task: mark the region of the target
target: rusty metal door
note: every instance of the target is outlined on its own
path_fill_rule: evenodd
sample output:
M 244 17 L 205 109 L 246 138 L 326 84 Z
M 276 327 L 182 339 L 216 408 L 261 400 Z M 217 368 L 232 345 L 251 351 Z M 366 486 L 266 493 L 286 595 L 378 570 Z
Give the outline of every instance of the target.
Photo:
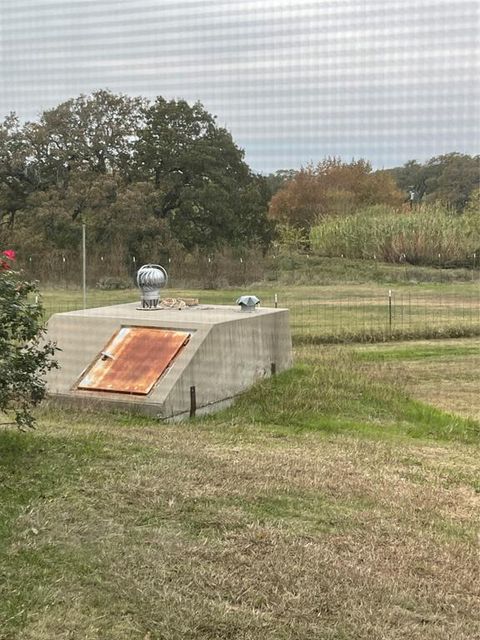
M 77 388 L 84 390 L 117 392 L 144 395 L 149 393 L 157 381 L 188 341 L 190 333 L 147 327 L 123 327 L 112 338 L 79 383 Z

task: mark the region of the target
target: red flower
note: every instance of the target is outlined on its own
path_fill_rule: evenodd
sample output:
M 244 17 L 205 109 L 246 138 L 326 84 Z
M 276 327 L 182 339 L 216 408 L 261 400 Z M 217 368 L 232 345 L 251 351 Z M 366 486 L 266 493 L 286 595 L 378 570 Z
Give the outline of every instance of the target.
M 1 259 L 0 260 L 0 270 L 8 270 L 11 268 L 10 263 L 16 259 L 16 252 L 13 250 L 4 250 L 1 255 L 7 260 Z

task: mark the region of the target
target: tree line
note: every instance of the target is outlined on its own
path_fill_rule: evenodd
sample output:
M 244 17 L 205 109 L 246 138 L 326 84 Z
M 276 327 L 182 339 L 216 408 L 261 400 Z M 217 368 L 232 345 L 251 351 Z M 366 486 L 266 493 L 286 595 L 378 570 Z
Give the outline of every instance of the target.
M 337 158 L 327 158 L 316 165 L 310 165 L 298 171 L 280 171 L 267 177 L 273 195 L 270 204 L 270 216 L 280 222 L 308 231 L 314 225 L 331 216 L 345 216 L 375 205 L 386 205 L 398 210 L 407 210 L 419 205 L 439 204 L 453 214 L 460 214 L 467 208 L 476 189 L 480 188 L 480 157 L 457 153 L 450 153 L 432 158 L 423 163 L 413 160 L 407 162 L 404 166 L 391 169 L 373 171 L 369 162 L 363 159 L 346 163 Z
M 8 115 L 0 126 L 0 226 L 3 243 L 17 247 L 30 255 L 58 254 L 77 250 L 80 240 L 82 222 L 86 223 L 92 244 L 102 252 L 119 252 L 146 260 L 157 254 L 159 245 L 165 248 L 179 246 L 190 252 L 196 248 L 211 251 L 223 246 L 268 246 L 273 234 L 273 225 L 267 216 L 269 193 L 266 178 L 252 172 L 244 160 L 244 153 L 235 143 L 227 130 L 217 125 L 214 117 L 199 103 L 191 105 L 181 99 L 168 101 L 161 97 L 152 102 L 102 90 L 89 95 L 69 100 L 42 114 L 38 121 L 21 124 L 14 114 Z
M 138 262 L 167 257 L 177 251 L 207 255 L 227 247 L 243 252 L 255 247 L 265 252 L 275 238 L 293 228 L 308 233 L 313 226 L 331 217 L 348 216 L 372 206 L 385 205 L 400 213 L 421 203 L 441 202 L 455 214 L 462 212 L 480 182 L 479 158 L 453 152 L 423 162 L 411 161 L 395 169 L 375 171 L 365 159 L 346 162 L 334 157 L 298 170 L 285 170 L 266 176 L 253 172 L 232 137 L 199 102 L 191 105 L 183 100 L 167 100 L 160 96 L 152 101 L 102 90 L 74 98 L 42 113 L 38 121 L 23 123 L 12 113 L 0 124 L 0 245 L 18 249 L 19 255 L 56 258 L 79 251 L 82 222 L 87 225 L 90 243 L 100 255 L 114 255 L 121 261 L 136 255 Z

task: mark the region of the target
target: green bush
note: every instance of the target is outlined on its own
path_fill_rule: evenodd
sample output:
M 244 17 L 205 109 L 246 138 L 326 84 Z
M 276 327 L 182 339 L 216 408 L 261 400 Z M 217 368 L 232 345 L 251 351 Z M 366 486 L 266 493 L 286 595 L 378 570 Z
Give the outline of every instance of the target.
M 131 288 L 133 286 L 133 282 L 122 278 L 116 277 L 103 277 L 97 282 L 96 287 L 102 290 L 122 290 Z
M 6 416 L 7 424 L 15 424 L 21 428 L 33 427 L 34 423 L 32 409 L 45 397 L 45 373 L 57 364 L 53 359 L 55 348 L 53 344 L 43 342 L 43 310 L 41 304 L 31 299 L 38 293 L 35 283 L 24 281 L 4 263 L 0 263 L 0 412 Z

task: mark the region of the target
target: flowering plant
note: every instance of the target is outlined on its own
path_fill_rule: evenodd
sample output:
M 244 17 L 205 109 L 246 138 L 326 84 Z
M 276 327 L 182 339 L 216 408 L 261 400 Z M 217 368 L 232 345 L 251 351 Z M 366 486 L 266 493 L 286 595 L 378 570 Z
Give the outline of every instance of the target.
M 0 420 L 0 424 L 15 424 L 22 429 L 33 427 L 35 422 L 32 410 L 45 397 L 45 375 L 56 363 L 53 358 L 56 349 L 54 344 L 44 340 L 43 310 L 40 302 L 35 299 L 38 291 L 36 282 L 24 281 L 21 274 L 11 269 L 16 256 L 14 250 L 7 250 L 0 253 L 0 417 L 5 416 L 9 422 L 4 422 Z
M 0 270 L 11 270 L 11 264 L 16 258 L 16 251 L 9 249 L 11 250 L 6 250 L 2 252 L 0 259 Z

